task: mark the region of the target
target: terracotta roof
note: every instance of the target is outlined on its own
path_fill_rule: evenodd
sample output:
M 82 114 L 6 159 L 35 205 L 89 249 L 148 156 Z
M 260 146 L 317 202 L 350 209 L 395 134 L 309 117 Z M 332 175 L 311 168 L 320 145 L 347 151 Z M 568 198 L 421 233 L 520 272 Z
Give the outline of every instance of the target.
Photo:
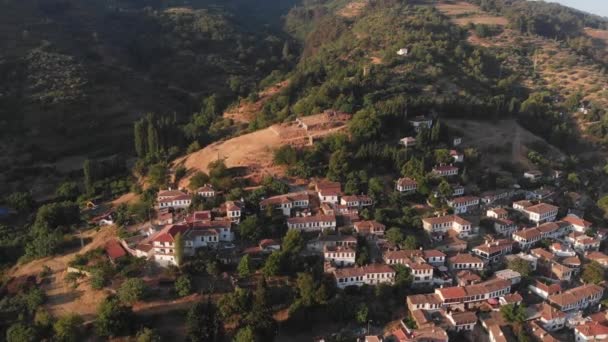
M 558 293 L 562 291 L 561 285 L 559 283 L 551 284 L 546 284 L 537 280 L 532 286 L 533 286 L 543 291 L 548 293 L 548 295 L 552 295 Z
M 539 214 L 543 214 L 558 210 L 558 207 L 545 203 L 540 203 L 526 208 L 526 212 L 527 211 Z
M 423 252 L 425 258 L 429 258 L 433 257 L 438 258 L 436 257 L 441 257 L 445 258 L 446 256 L 447 255 L 438 250 L 432 249 L 434 250 L 425 250 L 421 251 Z
M 532 321 L 528 323 L 531 331 L 533 336 L 535 336 L 537 340 L 544 342 L 559 342 L 561 341 L 557 339 L 551 335 L 551 334 L 535 321 Z
M 481 277 L 477 274 L 473 272 L 470 270 L 462 270 L 456 274 L 457 279 L 462 280 L 469 282 L 472 282 L 481 281 Z
M 565 265 L 581 266 L 581 260 L 576 256 L 571 256 L 573 257 L 568 257 L 561 261 Z
M 323 222 L 336 222 L 336 217 L 333 215 L 316 215 L 314 216 L 297 217 L 289 218 L 288 217 L 287 222 L 290 224 L 300 224 L 304 223 Z
M 494 208 L 489 210 L 487 210 L 493 212 L 499 216 L 506 215 L 508 215 L 508 211 L 506 209 L 502 208 Z
M 176 197 L 186 195 L 185 193 L 179 190 L 162 190 L 158 193 L 157 197 Z
M 476 250 L 484 252 L 489 254 L 493 254 L 500 251 L 505 250 L 512 249 L 514 244 L 515 243 L 511 240 L 505 239 L 494 240 L 496 241 L 487 242 L 484 244 L 474 247 L 473 250 Z
M 105 251 L 109 258 L 113 260 L 119 259 L 120 258 L 126 256 L 126 252 L 117 240 L 109 240 L 105 245 Z
M 209 184 L 205 184 L 205 185 L 197 189 L 197 192 L 213 192 L 215 191 L 213 185 Z
M 277 241 L 272 239 L 264 239 L 260 241 L 259 246 L 263 248 L 265 248 L 271 246 L 275 246 L 279 245 L 280 247 L 280 242 Z
M 444 300 L 448 299 L 452 299 L 463 298 L 467 296 L 467 292 L 465 291 L 464 287 L 458 286 L 454 287 L 450 287 L 435 289 L 435 291 L 439 293 L 444 299 Z
M 436 224 L 440 224 L 444 223 L 455 222 L 461 225 L 471 225 L 471 222 L 468 221 L 464 219 L 457 215 L 446 215 L 444 216 L 424 218 L 423 217 L 422 221 L 433 225 Z
M 506 337 L 504 336 L 506 335 L 503 331 L 501 327 L 498 325 L 494 324 L 489 327 L 489 333 L 493 336 L 493 340 L 496 342 L 506 342 L 508 341 Z
M 437 166 L 432 170 L 435 172 L 444 172 L 458 170 L 458 167 L 451 165 L 445 165 L 441 166 Z
M 323 235 L 319 237 L 318 236 L 318 241 L 333 242 L 338 242 L 336 241 L 345 242 L 357 242 L 357 240 L 354 236 L 350 235 Z
M 552 253 L 542 248 L 535 248 L 530 251 L 530 253 L 534 256 L 548 260 L 553 260 L 555 257 L 556 256 Z
M 384 231 L 386 227 L 382 224 L 376 221 L 371 220 L 369 221 L 361 221 L 354 223 L 354 227 L 356 231 L 369 231 L 373 230 L 376 231 L 381 230 L 379 231 Z
M 152 240 L 154 242 L 173 242 L 175 236 L 179 233 L 183 234 L 190 228 L 185 225 L 171 225 L 164 228 L 159 232 L 157 234 Z
M 527 200 L 520 200 L 522 201 L 517 201 L 513 203 L 514 207 L 516 205 L 518 205 L 522 207 L 527 208 L 533 206 L 532 202 L 531 202 Z
M 413 186 L 417 186 L 417 182 L 415 180 L 405 177 L 407 178 L 400 178 L 397 182 L 398 185 L 404 187 Z
M 603 325 L 596 322 L 586 322 L 586 323 L 576 326 L 575 329 L 577 331 L 581 334 L 589 338 L 594 338 L 592 337 L 598 338 L 604 335 L 608 335 L 608 327 Z
M 604 262 L 604 263 L 608 262 L 608 255 L 605 254 L 601 252 L 595 251 L 594 251 L 586 254 L 585 257 L 586 258 L 590 260 L 600 262 Z
M 477 316 L 474 312 L 468 311 L 464 311 L 466 312 L 453 312 L 449 315 L 453 318 L 452 319 L 456 325 L 461 325 L 475 323 L 477 322 Z
M 345 246 L 326 246 L 328 245 L 324 246 L 324 252 L 337 252 L 352 253 L 356 253 L 356 250 L 353 248 Z
M 360 267 L 356 267 L 342 268 L 334 270 L 334 274 L 336 278 L 343 278 L 359 276 L 364 276 L 368 274 L 383 273 L 389 273 L 396 274 L 395 270 L 389 266 L 385 264 L 373 264 Z
M 564 293 L 554 295 L 549 297 L 549 301 L 558 305 L 562 307 L 573 304 L 583 299 L 594 295 L 599 293 L 603 293 L 604 289 L 600 286 L 593 284 L 587 284 L 562 292 Z
M 575 216 L 568 215 L 561 220 L 571 223 L 573 225 L 577 226 L 581 226 L 586 228 L 590 228 L 592 225 L 592 223 L 590 222 Z
M 523 298 L 518 292 L 512 294 L 508 294 L 503 297 L 505 301 L 507 304 L 514 303 L 518 303 L 524 300 L 523 299 Z
M 450 264 L 475 263 L 479 263 L 483 264 L 483 260 L 470 254 L 460 254 L 460 253 L 448 259 Z
M 461 197 L 457 197 L 450 200 L 449 201 L 450 203 L 457 204 L 465 203 L 470 202 L 475 202 L 473 201 L 479 202 L 480 198 L 475 196 L 463 196 Z
M 566 314 L 554 307 L 545 302 L 539 305 L 541 305 L 540 316 L 543 320 L 548 321 L 549 321 L 566 317 Z
M 443 303 L 436 293 L 430 293 L 428 294 L 424 294 L 410 295 L 406 297 L 406 301 L 414 305 L 419 304 L 430 304 L 439 305 Z
M 541 232 L 536 228 L 526 228 L 528 229 L 523 229 L 515 232 L 512 234 L 528 241 L 537 238 L 541 236 Z

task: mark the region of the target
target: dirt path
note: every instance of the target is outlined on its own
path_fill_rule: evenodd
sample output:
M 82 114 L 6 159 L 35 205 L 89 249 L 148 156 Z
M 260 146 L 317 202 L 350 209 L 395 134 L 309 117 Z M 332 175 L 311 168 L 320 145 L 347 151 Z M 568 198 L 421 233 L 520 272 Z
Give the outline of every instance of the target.
M 76 313 L 83 316 L 86 321 L 94 317 L 97 307 L 107 296 L 107 292 L 92 289 L 88 281 L 82 282 L 77 289 L 74 289 L 64 281 L 67 265 L 73 259 L 76 254 L 80 254 L 105 245 L 105 243 L 116 236 L 116 227 L 105 227 L 98 232 L 93 229 L 83 233 L 83 237 L 93 239 L 84 248 L 66 254 L 35 260 L 25 264 L 14 266 L 7 274 L 13 277 L 37 275 L 42 271 L 43 266 L 47 266 L 51 269 L 52 274 L 49 281 L 41 286 L 48 298 L 47 302 L 45 306 L 53 316 L 61 316 L 70 313 Z

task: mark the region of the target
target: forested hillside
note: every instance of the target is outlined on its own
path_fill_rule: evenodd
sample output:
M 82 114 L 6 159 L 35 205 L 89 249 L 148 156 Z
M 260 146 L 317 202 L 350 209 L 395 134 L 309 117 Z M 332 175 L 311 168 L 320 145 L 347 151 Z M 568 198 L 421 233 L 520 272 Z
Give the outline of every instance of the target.
M 59 171 L 79 170 L 85 158 L 98 158 L 120 153 L 127 157 L 133 156 L 132 123 L 150 111 L 159 116 L 168 116 L 183 124 L 189 122 L 191 114 L 200 110 L 202 100 L 213 93 L 223 106 L 242 96 L 247 96 L 272 70 L 284 68 L 288 63 L 284 55 L 284 48 L 289 37 L 281 32 L 281 16 L 294 4 L 288 0 L 275 7 L 274 2 L 226 1 L 116 1 L 28 0 L 24 1 L 8 0 L 3 2 L 0 17 L 0 125 L 2 164 L 10 166 L 3 169 L 0 178 L 4 190 L 14 190 L 13 186 L 27 186 L 23 175 L 44 173 L 51 179 Z

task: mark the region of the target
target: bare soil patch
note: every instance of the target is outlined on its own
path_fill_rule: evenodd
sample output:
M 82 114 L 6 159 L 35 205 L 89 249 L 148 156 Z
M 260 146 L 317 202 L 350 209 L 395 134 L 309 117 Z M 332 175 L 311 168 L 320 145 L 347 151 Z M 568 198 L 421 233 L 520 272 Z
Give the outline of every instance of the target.
M 297 147 L 303 147 L 309 145 L 311 141 L 344 130 L 351 115 L 343 114 L 336 116 L 323 113 L 302 118 L 301 122 L 308 126 L 308 130 L 300 124 L 295 122 L 274 125 L 265 129 L 244 135 L 228 140 L 214 143 L 198 151 L 174 161 L 172 169 L 181 164 L 189 170 L 189 175 L 180 180 L 179 187 L 186 187 L 191 176 L 197 171 L 207 172 L 209 164 L 219 158 L 223 159 L 229 168 L 242 168 L 246 170 L 247 177 L 257 180 L 267 175 L 279 177 L 284 175 L 284 168 L 273 165 L 273 154 L 276 149 L 287 144 Z
M 452 22 L 460 26 L 466 26 L 471 23 L 476 24 L 496 25 L 505 26 L 509 23 L 506 18 L 492 15 L 482 10 L 477 6 L 463 1 L 451 2 L 446 1 L 435 5 L 436 8 L 445 15 L 451 18 Z
M 471 23 L 476 24 L 495 25 L 504 26 L 508 25 L 508 21 L 506 18 L 493 16 L 489 15 L 476 15 L 472 16 L 452 19 L 451 21 L 460 26 L 466 26 Z
M 261 91 L 258 95 L 259 98 L 255 103 L 245 99 L 240 102 L 238 106 L 233 107 L 227 110 L 223 115 L 224 118 L 230 119 L 237 123 L 249 123 L 263 107 L 270 98 L 278 93 L 289 84 L 289 81 L 283 81 Z
M 472 13 L 476 13 L 481 12 L 480 8 L 477 6 L 464 1 L 444 1 L 446 2 L 439 3 L 435 5 L 437 9 L 447 16 L 457 16 Z
M 98 305 L 107 297 L 107 292 L 103 290 L 96 290 L 92 289 L 88 280 L 83 280 L 75 291 L 69 284 L 64 281 L 68 264 L 76 255 L 104 246 L 107 242 L 116 237 L 116 227 L 103 227 L 99 232 L 93 229 L 83 233 L 83 237 L 93 239 L 90 243 L 86 245 L 80 250 L 65 254 L 36 260 L 20 265 L 14 266 L 8 273 L 9 276 L 14 277 L 34 275 L 39 275 L 45 265 L 51 269 L 52 274 L 49 278 L 50 280 L 43 283 L 41 287 L 45 292 L 48 298 L 47 302 L 45 306 L 53 316 L 60 316 L 72 313 L 76 313 L 83 316 L 85 321 L 92 319 L 95 315 Z
M 348 4 L 340 10 L 338 11 L 338 15 L 343 17 L 346 18 L 353 18 L 359 16 L 368 4 L 370 0 L 357 0 L 359 1 L 354 1 Z

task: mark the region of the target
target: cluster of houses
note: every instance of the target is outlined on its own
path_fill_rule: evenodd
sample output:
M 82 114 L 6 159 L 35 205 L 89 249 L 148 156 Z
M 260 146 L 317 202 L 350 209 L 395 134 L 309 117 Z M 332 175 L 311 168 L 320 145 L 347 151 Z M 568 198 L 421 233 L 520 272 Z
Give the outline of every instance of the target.
M 524 328 L 537 341 L 563 341 L 565 336 L 574 336 L 574 341 L 608 341 L 608 311 L 599 304 L 605 294 L 605 284 L 581 283 L 579 277 L 585 263 L 595 262 L 608 269 L 608 256 L 598 250 L 608 234 L 606 230 L 593 227 L 592 223 L 572 214 L 558 219 L 559 207 L 534 198 L 513 202 L 510 207 L 504 206 L 488 207 L 482 220 L 487 221 L 485 242 L 471 247 L 468 242 L 473 237 L 478 237 L 479 228 L 454 208 L 454 214 L 422 218 L 423 227 L 434 245 L 433 249 L 386 251 L 383 259 L 387 265 L 400 264 L 409 268 L 413 278 L 412 284 L 432 290 L 426 293 L 407 296 L 408 318 L 383 336 L 368 336 L 367 341 L 448 341 L 449 332 L 471 331 L 478 325 L 485 329 L 491 342 L 517 341 L 516 334 L 500 312 L 500 307 L 507 304 L 524 305 L 526 314 Z M 529 264 L 531 272 L 529 280 L 524 283 L 520 272 L 501 266 L 511 264 L 515 259 Z M 503 194 L 492 195 L 484 194 L 475 205 L 490 205 L 511 197 Z M 411 180 L 404 179 L 397 181 L 397 191 L 414 189 Z M 464 241 L 464 249 L 453 243 L 454 239 Z M 537 297 L 530 304 L 525 295 Z M 461 203 L 474 202 L 466 197 Z M 444 244 L 445 239 L 452 239 L 449 245 Z

